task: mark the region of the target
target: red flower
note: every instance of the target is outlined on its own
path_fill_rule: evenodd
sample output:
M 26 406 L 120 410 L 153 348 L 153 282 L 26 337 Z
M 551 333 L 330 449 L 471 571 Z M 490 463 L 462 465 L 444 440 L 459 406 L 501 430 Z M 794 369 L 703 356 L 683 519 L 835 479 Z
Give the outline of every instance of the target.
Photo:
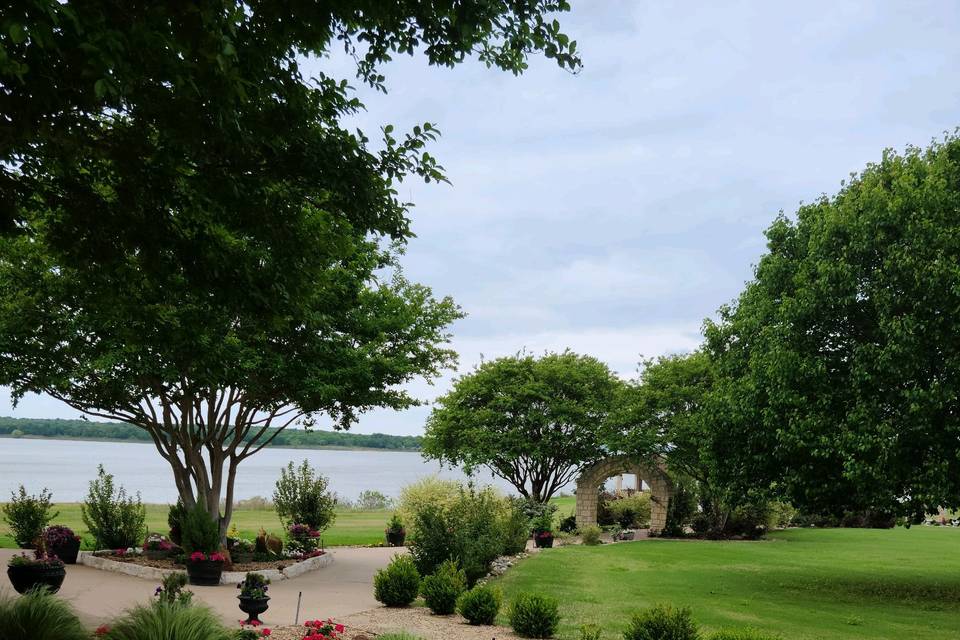
M 271 635 L 271 630 L 268 628 L 263 628 L 260 635 L 265 637 Z
M 105 624 L 101 624 L 94 632 L 95 636 L 100 637 L 106 635 L 109 631 L 109 627 Z

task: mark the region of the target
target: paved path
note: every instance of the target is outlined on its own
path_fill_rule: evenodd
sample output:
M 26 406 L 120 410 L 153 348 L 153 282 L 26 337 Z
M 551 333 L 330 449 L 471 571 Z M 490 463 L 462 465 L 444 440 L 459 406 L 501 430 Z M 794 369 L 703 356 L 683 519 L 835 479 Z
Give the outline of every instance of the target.
M 293 579 L 279 581 L 270 585 L 270 608 L 261 618 L 269 625 L 293 624 L 299 591 L 303 594 L 299 620 L 344 616 L 379 606 L 373 597 L 372 581 L 376 570 L 386 565 L 398 550 L 390 548 L 333 548 L 334 562 L 328 566 Z M 122 574 L 99 570 L 81 565 L 68 565 L 66 578 L 59 594 L 73 605 L 83 620 L 92 626 L 108 621 L 133 605 L 150 601 L 158 583 Z M 215 587 L 189 587 L 195 594 L 194 598 L 205 603 L 230 623 L 239 621 L 245 615 L 238 609 L 236 585 L 223 585 Z M 3 566 L 16 551 L 0 548 L 0 560 Z M 8 582 L 4 577 L 1 589 L 14 593 Z

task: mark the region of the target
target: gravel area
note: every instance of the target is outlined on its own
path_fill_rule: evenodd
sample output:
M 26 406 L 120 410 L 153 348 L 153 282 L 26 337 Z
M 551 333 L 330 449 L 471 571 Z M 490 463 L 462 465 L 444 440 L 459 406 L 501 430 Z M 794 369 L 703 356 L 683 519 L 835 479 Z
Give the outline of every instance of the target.
M 513 640 L 519 637 L 506 628 L 495 626 L 470 626 L 459 615 L 443 616 L 432 615 L 425 607 L 415 607 L 400 609 L 381 607 L 334 620 L 347 628 L 341 640 L 373 640 L 379 635 L 391 632 L 406 631 L 426 640 L 492 640 Z M 272 627 L 270 640 L 301 640 L 304 636 L 305 629 L 301 626 Z

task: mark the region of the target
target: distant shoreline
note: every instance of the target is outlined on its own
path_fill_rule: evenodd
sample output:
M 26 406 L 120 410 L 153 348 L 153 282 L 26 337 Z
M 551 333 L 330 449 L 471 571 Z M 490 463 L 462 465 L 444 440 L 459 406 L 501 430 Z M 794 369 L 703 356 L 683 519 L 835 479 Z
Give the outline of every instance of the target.
M 10 434 L 0 434 L 0 439 L 74 441 L 115 443 L 153 445 L 153 441 L 122 438 L 63 436 L 44 436 L 25 434 L 17 436 Z M 355 451 L 413 453 L 420 453 L 421 449 L 411 448 L 386 448 L 351 446 L 323 445 L 312 446 L 306 445 L 269 445 L 271 449 Z

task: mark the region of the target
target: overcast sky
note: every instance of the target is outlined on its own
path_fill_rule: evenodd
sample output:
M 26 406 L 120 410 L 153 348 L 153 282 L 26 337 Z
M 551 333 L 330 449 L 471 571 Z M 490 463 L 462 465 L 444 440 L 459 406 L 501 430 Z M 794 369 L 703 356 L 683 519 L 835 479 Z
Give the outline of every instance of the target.
M 623 377 L 634 377 L 639 357 L 689 351 L 699 345 L 701 321 L 737 295 L 764 249 L 763 231 L 780 210 L 793 213 L 799 203 L 836 191 L 842 179 L 880 156 L 883 148 L 925 144 L 960 124 L 960 2 L 850 2 L 760 3 L 573 0 L 574 11 L 560 19 L 584 58 L 584 69 L 575 76 L 537 58 L 520 78 L 469 62 L 453 70 L 429 68 L 421 57 L 404 58 L 385 67 L 389 95 L 359 90 L 369 109 L 356 122 L 376 139 L 379 125 L 391 123 L 401 130 L 429 120 L 444 136 L 429 150 L 444 166 L 453 185 L 402 184 L 401 197 L 413 201 L 414 238 L 404 260 L 406 276 L 456 300 L 470 316 L 453 327 L 463 372 L 480 360 L 518 352 L 572 349 L 601 358 Z M 371 412 L 354 429 L 361 432 L 421 433 L 427 407 L 403 412 Z M 77 417 L 79 413 L 49 398 L 27 397 L 14 413 L 5 394 L 0 399 L 0 414 L 28 417 Z M 411 385 L 420 398 L 433 398 L 450 384 L 447 377 L 434 386 Z M 343 60 L 317 62 L 328 72 L 348 72 Z

